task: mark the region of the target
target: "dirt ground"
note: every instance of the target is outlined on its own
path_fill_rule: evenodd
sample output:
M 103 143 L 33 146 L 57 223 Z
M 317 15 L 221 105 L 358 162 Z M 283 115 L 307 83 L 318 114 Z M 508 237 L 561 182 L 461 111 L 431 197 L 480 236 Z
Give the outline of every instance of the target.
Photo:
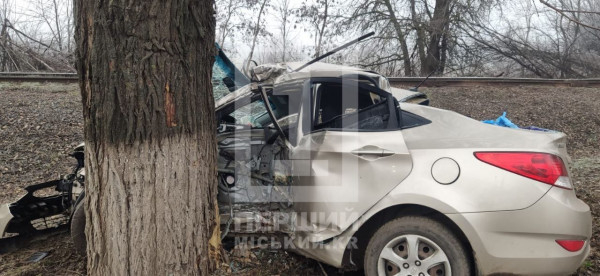
M 591 206 L 594 216 L 594 226 L 599 222 L 600 206 L 600 89 L 577 88 L 528 87 L 496 88 L 485 87 L 465 88 L 423 88 L 430 98 L 433 106 L 453 110 L 478 120 L 495 119 L 505 111 L 510 119 L 520 126 L 533 126 L 562 131 L 569 135 L 568 148 L 573 159 L 572 174 L 579 197 Z M 22 194 L 22 186 L 54 179 L 60 174 L 67 174 L 74 163 L 67 155 L 72 148 L 82 141 L 82 118 L 77 85 L 23 83 L 19 85 L 0 83 L 0 203 L 9 203 Z M 84 259 L 75 255 L 65 229 L 55 233 L 34 238 L 31 242 L 15 252 L 0 255 L 0 275 L 85 275 Z M 230 256 L 228 267 L 224 267 L 218 274 L 253 275 L 336 275 L 335 269 L 287 252 L 265 249 L 254 249 Z M 592 244 L 592 253 L 580 269 L 579 275 L 597 275 L 600 271 L 600 231 L 595 229 Z M 37 263 L 27 263 L 27 259 L 36 252 L 48 252 L 49 256 Z

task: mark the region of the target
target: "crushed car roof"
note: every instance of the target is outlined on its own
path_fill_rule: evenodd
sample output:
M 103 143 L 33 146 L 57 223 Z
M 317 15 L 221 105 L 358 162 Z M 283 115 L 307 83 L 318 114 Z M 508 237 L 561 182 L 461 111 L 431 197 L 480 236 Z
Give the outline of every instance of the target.
M 262 65 L 265 67 L 270 67 L 287 68 L 287 72 L 273 76 L 269 81 L 274 84 L 297 80 L 319 77 L 327 77 L 336 78 L 348 75 L 361 75 L 373 78 L 379 78 L 383 76 L 370 71 L 354 67 L 332 64 L 318 62 L 310 65 L 295 73 L 295 68 L 298 68 L 304 64 L 296 61 L 291 63 L 267 65 Z M 217 110 L 218 108 L 252 93 L 248 85 L 219 99 L 216 103 Z M 402 94 L 414 94 L 414 92 L 408 91 Z M 394 89 L 398 91 L 402 89 Z

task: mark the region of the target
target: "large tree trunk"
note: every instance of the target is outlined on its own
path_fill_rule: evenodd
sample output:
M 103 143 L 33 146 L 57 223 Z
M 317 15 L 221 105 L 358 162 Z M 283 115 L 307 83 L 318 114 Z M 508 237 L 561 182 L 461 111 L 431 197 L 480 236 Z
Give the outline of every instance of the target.
M 211 82 L 212 66 L 215 54 L 214 13 L 213 0 L 84 0 L 75 2 L 77 54 L 85 121 L 86 163 L 86 235 L 87 239 L 88 273 L 94 275 L 206 275 L 214 268 L 216 251 L 219 246 L 216 201 L 216 153 L 214 107 Z
M 442 53 L 442 50 L 446 52 L 447 48 L 439 44 L 441 44 L 443 37 L 449 29 L 451 12 L 450 10 L 450 6 L 453 0 L 436 0 L 436 3 L 433 16 L 431 20 L 429 29 L 430 33 L 430 38 L 427 50 L 427 54 L 424 65 L 422 63 L 422 74 L 427 75 L 433 72 L 437 75 L 442 74 L 440 70 L 446 64 L 442 64 L 442 57 L 447 53 Z
M 416 5 L 416 0 L 410 0 L 411 8 L 411 18 L 413 26 L 416 31 L 416 35 L 415 42 L 419 57 L 420 64 L 422 65 L 426 63 L 426 55 L 427 57 L 425 46 L 427 37 L 423 23 L 421 17 L 417 14 Z M 424 71 L 423 73 L 424 69 L 421 65 L 421 75 L 427 75 Z
M 400 44 L 401 52 L 402 52 L 405 76 L 413 76 L 414 70 L 413 72 L 408 46 L 404 32 L 400 23 L 398 19 L 395 14 L 395 11 L 392 4 L 389 0 L 384 0 L 384 3 L 387 9 L 396 34 L 396 37 Z

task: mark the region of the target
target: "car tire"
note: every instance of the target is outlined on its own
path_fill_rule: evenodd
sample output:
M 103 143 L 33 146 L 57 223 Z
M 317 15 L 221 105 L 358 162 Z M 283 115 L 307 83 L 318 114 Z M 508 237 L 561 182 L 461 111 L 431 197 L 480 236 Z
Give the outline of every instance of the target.
M 402 271 L 404 275 L 472 275 L 470 258 L 460 240 L 446 227 L 441 223 L 426 217 L 407 216 L 395 219 L 385 224 L 377 230 L 370 240 L 364 255 L 364 273 L 369 276 L 382 275 L 393 275 Z
M 87 243 L 85 233 L 85 226 L 86 222 L 84 205 L 81 201 L 76 207 L 72 217 L 70 226 L 71 230 L 71 238 L 73 242 L 75 250 L 78 254 L 85 256 L 86 254 L 86 249 Z

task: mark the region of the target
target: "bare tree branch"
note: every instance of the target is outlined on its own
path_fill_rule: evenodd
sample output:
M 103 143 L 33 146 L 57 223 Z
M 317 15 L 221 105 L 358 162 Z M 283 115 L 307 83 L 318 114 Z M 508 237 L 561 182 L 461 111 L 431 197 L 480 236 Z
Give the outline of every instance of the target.
M 592 26 L 588 24 L 582 22 L 568 15 L 562 10 L 552 5 L 544 0 L 539 0 L 540 2 L 541 3 L 557 12 L 558 13 L 569 20 L 581 26 L 591 29 L 595 30 L 600 31 L 600 27 Z

